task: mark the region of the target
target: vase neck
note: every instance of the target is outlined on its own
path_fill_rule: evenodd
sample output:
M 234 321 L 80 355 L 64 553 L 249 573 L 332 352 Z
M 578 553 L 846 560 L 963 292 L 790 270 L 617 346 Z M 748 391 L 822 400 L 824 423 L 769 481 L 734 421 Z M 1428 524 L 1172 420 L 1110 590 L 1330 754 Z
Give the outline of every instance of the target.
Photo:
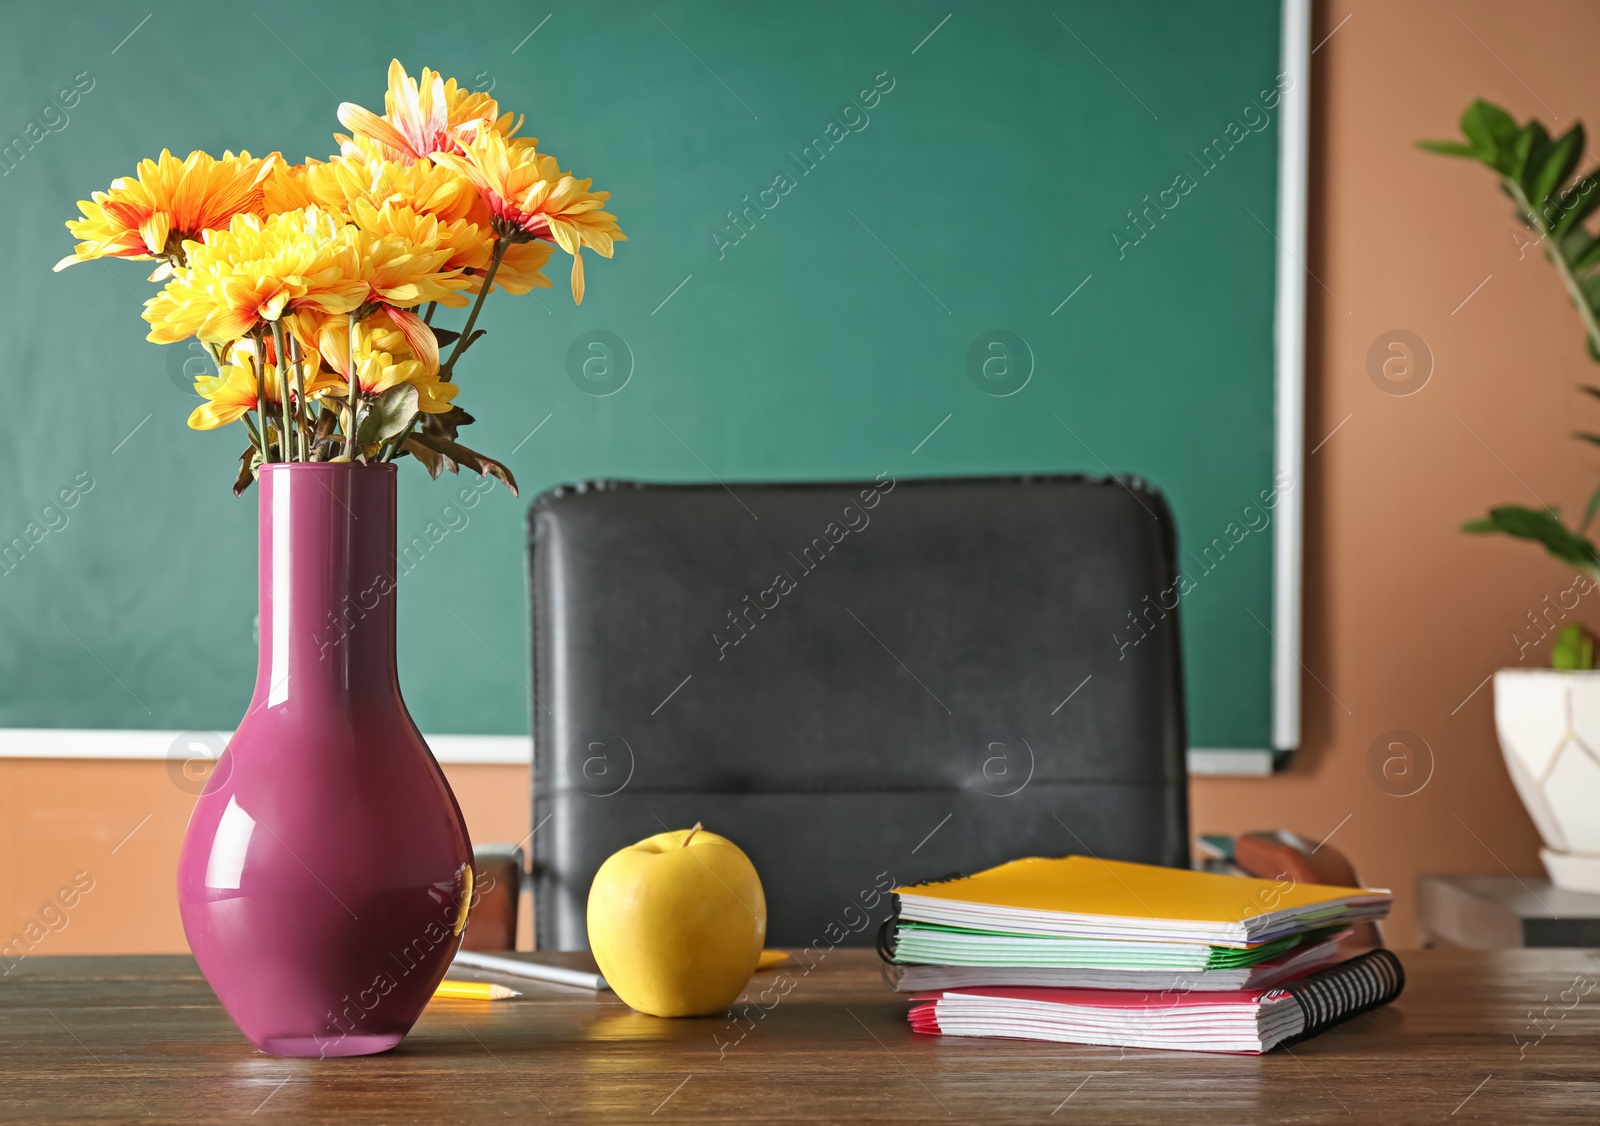
M 259 551 L 260 662 L 252 709 L 349 704 L 380 696 L 398 697 L 395 645 L 395 466 L 351 463 L 266 464 L 260 472 Z

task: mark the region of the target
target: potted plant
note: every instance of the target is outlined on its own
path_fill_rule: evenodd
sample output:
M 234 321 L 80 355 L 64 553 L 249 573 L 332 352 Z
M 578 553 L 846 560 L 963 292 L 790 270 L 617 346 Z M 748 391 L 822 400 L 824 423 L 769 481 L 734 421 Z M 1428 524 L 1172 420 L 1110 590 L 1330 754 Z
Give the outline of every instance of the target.
M 1552 883 L 1563 888 L 1600 894 L 1600 672 L 1595 671 L 1593 639 L 1576 623 L 1561 628 L 1551 646 L 1551 668 L 1506 668 L 1494 673 L 1494 695 L 1497 732 L 1509 773 L 1545 844 L 1540 853 Z M 1514 201 L 1517 217 L 1558 274 L 1583 323 L 1589 356 L 1600 363 L 1600 241 L 1585 228 L 1585 221 L 1600 205 L 1600 169 L 1576 176 L 1586 143 L 1581 122 L 1554 139 L 1536 119 L 1519 126 L 1502 108 L 1477 99 L 1460 119 L 1464 141 L 1421 141 L 1426 151 L 1476 160 L 1496 172 L 1502 190 Z M 1599 487 L 1588 499 L 1581 521 L 1570 527 L 1557 509 L 1502 505 L 1462 527 L 1469 533 L 1502 533 L 1542 544 L 1550 555 L 1577 571 L 1573 583 L 1557 598 L 1561 608 L 1528 619 L 1536 634 L 1524 640 L 1523 650 L 1542 639 L 1600 580 L 1600 554 L 1587 534 L 1600 506 Z M 1579 432 L 1576 439 L 1600 446 L 1600 433 Z M 1581 391 L 1600 399 L 1600 387 L 1583 385 Z
M 233 487 L 236 495 L 259 483 L 260 653 L 254 698 L 194 808 L 179 861 L 178 896 L 183 926 L 200 968 L 237 1025 L 261 1050 L 287 1056 L 354 1056 L 391 1049 L 411 1028 L 454 956 L 473 896 L 472 853 L 458 805 L 400 697 L 395 655 L 395 524 L 397 463 L 409 457 L 434 476 L 466 468 L 516 487 L 509 469 L 459 441 L 472 416 L 456 405 L 456 365 L 483 333 L 476 321 L 491 290 L 520 294 L 550 284 L 541 271 L 554 245 L 571 255 L 573 299 L 583 298 L 583 247 L 608 257 L 621 234 L 600 193 L 561 169 L 492 99 L 425 69 L 417 82 L 394 60 L 382 116 L 348 103 L 339 106 L 339 152 L 325 161 L 196 152 L 181 161 L 167 151 L 80 205 L 75 252 L 56 268 L 95 258 L 153 259 L 163 288 L 144 305 L 152 342 L 200 341 L 216 370 L 197 379 L 193 429 L 239 425 L 248 438 Z M 437 312 L 471 305 L 459 330 L 439 327 Z

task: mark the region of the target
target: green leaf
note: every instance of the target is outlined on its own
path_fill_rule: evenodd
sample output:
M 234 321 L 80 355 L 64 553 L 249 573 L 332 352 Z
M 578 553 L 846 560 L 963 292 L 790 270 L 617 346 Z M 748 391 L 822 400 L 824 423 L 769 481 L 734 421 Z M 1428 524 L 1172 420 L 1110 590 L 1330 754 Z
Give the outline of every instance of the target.
M 1530 202 L 1536 209 L 1540 200 L 1533 197 L 1532 180 L 1551 149 L 1551 141 L 1544 127 L 1536 120 L 1531 120 L 1517 135 L 1512 145 L 1509 176 L 1522 186 L 1530 198 Z
M 1519 131 L 1512 118 L 1502 109 L 1482 99 L 1477 99 L 1470 104 L 1464 112 L 1460 122 L 1463 133 L 1470 143 L 1474 153 L 1479 159 L 1505 173 L 1510 173 L 1511 149 Z
M 437 479 L 445 470 L 445 457 L 421 443 L 416 436 L 407 436 L 397 456 L 410 454 L 428 471 L 432 479 Z
M 339 419 L 338 410 L 325 405 L 320 408 L 316 420 L 311 445 L 313 460 L 324 460 L 343 445 L 343 436 L 334 436 L 334 428 Z
M 460 337 L 460 333 L 454 330 L 434 328 L 434 332 L 441 349 L 457 341 Z M 463 347 L 463 353 L 488 331 L 485 329 L 476 329 Z
M 1551 668 L 1573 671 L 1586 671 L 1594 669 L 1594 638 L 1579 624 L 1573 622 L 1560 631 L 1552 646 L 1551 655 Z
M 1475 158 L 1479 155 L 1471 146 L 1458 141 L 1446 140 L 1424 140 L 1416 143 L 1419 149 L 1441 155 L 1470 158 Z
M 253 443 L 242 453 L 240 460 L 240 467 L 233 488 L 233 492 L 236 497 L 241 496 L 256 479 L 258 469 L 261 463 L 261 457 L 259 447 Z
M 1558 240 L 1562 239 L 1600 206 L 1600 171 L 1588 173 L 1575 183 L 1571 189 L 1561 193 L 1551 214 L 1553 221 L 1552 231 Z
M 1600 239 L 1590 238 L 1582 253 L 1574 257 L 1568 257 L 1574 271 L 1581 274 L 1600 263 Z
M 363 417 L 357 432 L 357 445 L 364 448 L 378 445 L 403 433 L 418 412 L 418 390 L 413 384 L 401 383 L 381 393 Z
M 1585 133 L 1582 123 L 1578 123 L 1553 143 L 1537 165 L 1529 167 L 1530 203 L 1544 215 L 1550 214 L 1548 202 L 1574 170 L 1583 152 Z
M 1585 508 L 1584 519 L 1578 531 L 1585 532 L 1600 509 L 1600 486 L 1590 496 Z
M 1572 436 L 1577 439 L 1584 441 L 1600 447 L 1600 434 L 1588 432 L 1573 432 Z M 1585 524 L 1588 524 L 1586 519 Z
M 449 439 L 419 431 L 411 436 L 407 443 L 415 442 L 443 457 L 443 468 L 457 473 L 457 466 L 464 467 L 485 476 L 493 476 L 507 486 L 514 496 L 519 493 L 513 476 L 508 468 L 494 459 L 463 446 Z
M 1555 512 L 1508 505 L 1491 508 L 1487 519 L 1468 522 L 1462 530 L 1476 534 L 1496 532 L 1541 543 L 1552 556 L 1576 567 L 1588 569 L 1600 566 L 1600 557 L 1591 541 L 1582 535 L 1566 528 Z
M 449 410 L 441 413 L 425 415 L 421 421 L 420 428 L 424 433 L 443 437 L 453 440 L 457 439 L 460 428 L 472 424 L 475 420 L 474 416 L 457 406 L 452 406 Z
M 1574 226 L 1559 238 L 1557 245 L 1560 253 L 1570 263 L 1585 254 L 1596 241 L 1582 226 Z

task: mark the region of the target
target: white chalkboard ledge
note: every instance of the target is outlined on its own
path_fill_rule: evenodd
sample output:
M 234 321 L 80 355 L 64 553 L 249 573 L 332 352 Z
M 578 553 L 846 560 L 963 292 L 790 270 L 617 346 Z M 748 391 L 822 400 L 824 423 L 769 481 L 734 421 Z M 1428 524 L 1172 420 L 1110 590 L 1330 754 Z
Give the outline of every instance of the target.
M 1187 766 L 1190 776 L 1268 777 L 1272 775 L 1286 763 L 1289 756 L 1272 750 L 1248 748 L 1212 748 L 1190 747 L 1187 751 Z
M 225 745 L 229 733 L 200 731 L 48 729 L 0 728 L 0 758 L 140 760 L 186 761 L 216 757 Z M 531 738 L 521 735 L 445 735 L 425 736 L 439 763 L 450 765 L 529 765 L 531 758 Z M 1194 776 L 1270 776 L 1281 756 L 1264 749 L 1190 748 L 1187 753 L 1189 773 Z
M 0 758 L 147 760 L 187 761 L 214 758 L 221 752 L 230 733 L 205 731 L 48 729 L 0 728 Z M 528 765 L 531 761 L 531 739 L 524 735 L 445 735 L 424 736 L 439 763 L 449 765 Z

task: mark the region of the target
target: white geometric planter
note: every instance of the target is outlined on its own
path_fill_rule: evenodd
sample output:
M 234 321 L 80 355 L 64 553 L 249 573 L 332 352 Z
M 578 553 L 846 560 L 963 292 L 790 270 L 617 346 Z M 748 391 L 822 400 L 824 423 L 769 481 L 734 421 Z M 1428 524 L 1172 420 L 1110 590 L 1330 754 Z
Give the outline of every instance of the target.
M 1548 669 L 1502 669 L 1494 675 L 1495 720 L 1499 742 L 1513 783 L 1544 841 L 1541 856 L 1553 885 L 1570 890 L 1600 894 L 1600 671 L 1567 671 Z

